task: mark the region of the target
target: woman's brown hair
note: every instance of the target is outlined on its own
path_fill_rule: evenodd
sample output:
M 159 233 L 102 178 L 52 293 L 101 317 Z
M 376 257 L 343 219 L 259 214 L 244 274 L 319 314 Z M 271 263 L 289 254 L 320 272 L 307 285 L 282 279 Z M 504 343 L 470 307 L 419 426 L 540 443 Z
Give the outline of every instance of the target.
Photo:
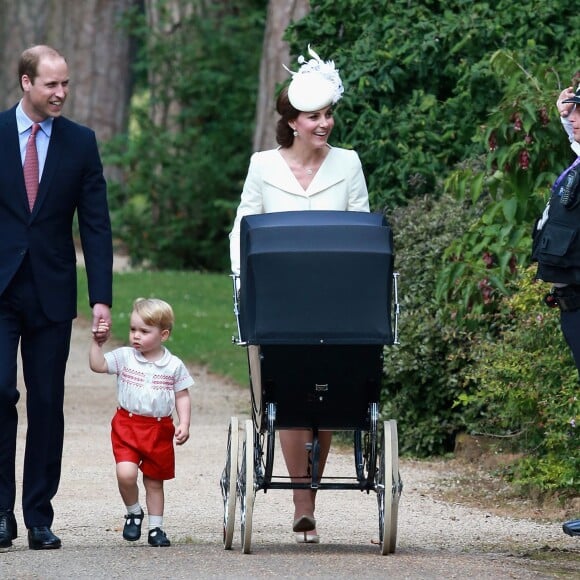
M 288 98 L 288 88 L 286 85 L 279 93 L 276 104 L 276 109 L 281 118 L 277 121 L 276 132 L 276 140 L 279 145 L 285 148 L 289 147 L 293 144 L 294 138 L 294 130 L 289 126 L 289 122 L 297 118 L 300 112 L 292 106 Z

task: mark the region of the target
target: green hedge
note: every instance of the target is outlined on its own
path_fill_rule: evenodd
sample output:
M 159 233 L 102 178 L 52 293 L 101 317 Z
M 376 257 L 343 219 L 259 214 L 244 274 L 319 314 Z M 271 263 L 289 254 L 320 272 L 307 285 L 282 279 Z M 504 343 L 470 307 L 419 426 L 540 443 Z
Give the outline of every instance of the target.
M 461 409 L 454 407 L 454 402 L 466 386 L 466 373 L 471 359 L 469 345 L 473 332 L 459 324 L 435 299 L 435 286 L 445 248 L 455 239 L 461 236 L 477 211 L 468 204 L 458 202 L 450 196 L 443 196 L 438 202 L 428 197 L 411 199 L 406 208 L 394 210 L 388 217 L 394 231 L 394 242 L 396 253 L 395 268 L 400 274 L 400 288 L 401 316 L 400 325 L 401 345 L 385 348 L 384 387 L 382 404 L 384 416 L 398 420 L 400 434 L 400 446 L 402 453 L 424 456 L 444 453 L 453 449 L 455 434 L 464 427 Z
M 511 477 L 519 483 L 546 491 L 568 489 L 571 493 L 580 492 L 580 392 L 577 370 L 559 326 L 559 309 L 549 309 L 542 301 L 550 286 L 534 279 L 536 267 L 529 267 L 522 276 L 519 292 L 504 301 L 498 325 L 499 339 L 493 342 L 481 341 L 474 345 L 473 357 L 475 361 L 468 375 L 479 387 L 470 394 L 464 393 L 459 398 L 466 412 L 465 416 L 469 429 L 496 438 L 502 448 L 510 447 L 525 454 L 524 458 L 511 468 Z

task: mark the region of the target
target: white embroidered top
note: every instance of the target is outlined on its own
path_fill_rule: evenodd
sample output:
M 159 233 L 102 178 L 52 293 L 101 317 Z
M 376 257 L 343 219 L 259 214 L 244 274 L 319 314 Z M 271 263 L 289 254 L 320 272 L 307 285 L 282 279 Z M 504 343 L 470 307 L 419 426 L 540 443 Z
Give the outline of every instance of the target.
M 194 381 L 182 361 L 173 355 L 165 347 L 163 357 L 156 361 L 149 361 L 136 349 L 129 347 L 122 347 L 104 354 L 109 374 L 117 374 L 117 386 L 118 402 L 121 407 L 130 412 L 145 416 L 158 417 L 171 416 L 175 408 L 175 393 L 194 385 Z

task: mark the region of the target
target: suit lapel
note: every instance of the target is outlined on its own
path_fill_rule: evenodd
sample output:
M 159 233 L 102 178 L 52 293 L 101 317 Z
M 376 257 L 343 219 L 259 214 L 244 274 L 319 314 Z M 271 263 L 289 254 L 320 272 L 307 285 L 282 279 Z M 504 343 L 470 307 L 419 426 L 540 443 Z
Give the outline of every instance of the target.
M 12 192 L 6 191 L 2 194 L 7 196 L 4 203 L 9 204 L 13 204 L 19 212 L 24 212 L 29 215 L 28 202 L 22 166 L 22 159 L 20 153 L 20 147 L 16 117 L 16 106 L 2 113 L 0 124 L 0 157 L 2 160 L 3 171 L 11 175 L 10 181 L 15 180 L 16 191 Z

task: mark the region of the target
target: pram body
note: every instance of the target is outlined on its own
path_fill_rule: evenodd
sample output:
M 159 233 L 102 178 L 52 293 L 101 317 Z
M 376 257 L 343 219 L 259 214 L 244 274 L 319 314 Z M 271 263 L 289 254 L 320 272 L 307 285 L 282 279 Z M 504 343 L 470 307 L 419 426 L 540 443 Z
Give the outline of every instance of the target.
M 236 496 L 240 501 L 242 548 L 245 553 L 250 552 L 252 511 L 256 491 L 280 488 L 349 489 L 377 492 L 379 507 L 379 533 L 382 553 L 394 552 L 396 543 L 397 508 L 402 486 L 398 470 L 398 448 L 396 422 L 392 420 L 379 423 L 379 406 L 384 347 L 397 342 L 398 322 L 397 275 L 393 272 L 394 256 L 391 229 L 382 215 L 359 212 L 303 211 L 245 216 L 242 221 L 240 242 L 241 270 L 239 280 L 234 277 L 234 309 L 238 323 L 238 336 L 234 341 L 247 349 L 253 418 L 244 423 L 241 457 L 238 462 L 238 420 L 232 416 L 229 428 L 227 457 L 221 484 L 224 500 L 224 546 L 231 548 Z M 313 434 L 311 453 L 311 470 L 300 484 L 273 474 L 275 432 L 280 429 L 311 429 Z M 328 481 L 318 473 L 318 433 L 322 430 L 354 431 L 355 477 Z

